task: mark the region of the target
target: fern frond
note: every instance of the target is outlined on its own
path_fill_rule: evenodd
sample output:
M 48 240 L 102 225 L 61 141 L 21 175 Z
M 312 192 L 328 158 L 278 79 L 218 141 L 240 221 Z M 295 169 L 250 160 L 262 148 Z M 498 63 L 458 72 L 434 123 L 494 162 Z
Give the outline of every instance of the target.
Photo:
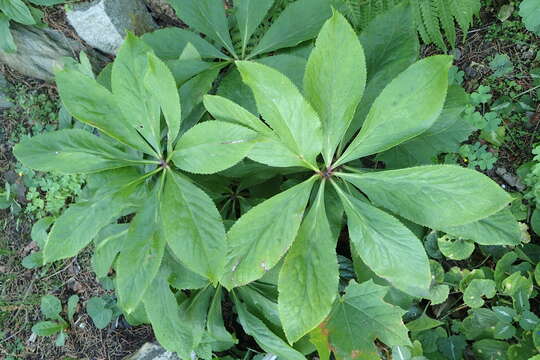
M 480 0 L 453 0 L 449 2 L 452 14 L 463 31 L 465 38 L 468 31 L 473 22 L 474 16 L 479 14 L 480 9 L 481 5 Z
M 434 0 L 436 5 L 437 10 L 437 14 L 439 18 L 441 26 L 444 31 L 445 35 L 453 49 L 456 45 L 456 32 L 454 18 L 453 16 L 447 0 Z
M 422 18 L 422 20 L 430 40 L 434 43 L 440 48 L 447 50 L 446 44 L 444 42 L 440 28 L 440 24 L 439 19 L 437 15 L 437 10 L 435 4 L 436 0 L 431 0 L 427 1 L 420 1 L 420 7 Z

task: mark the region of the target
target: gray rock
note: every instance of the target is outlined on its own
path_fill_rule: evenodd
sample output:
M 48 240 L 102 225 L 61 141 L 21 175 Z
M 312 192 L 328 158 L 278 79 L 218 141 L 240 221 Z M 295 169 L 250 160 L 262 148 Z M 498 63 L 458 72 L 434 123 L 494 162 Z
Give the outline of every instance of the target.
M 8 83 L 2 73 L 0 73 L 0 111 L 11 107 L 15 105 L 14 104 L 8 100 L 6 93 L 8 87 Z
M 139 35 L 157 28 L 157 26 L 153 20 L 144 3 L 140 0 L 98 0 L 91 2 L 72 5 L 73 9 L 67 12 L 67 19 L 79 36 L 91 46 L 109 54 L 115 54 L 129 31 Z
M 524 191 L 526 187 L 523 185 L 518 177 L 510 173 L 504 168 L 495 168 L 495 173 L 501 177 L 506 183 L 512 187 L 517 189 L 519 191 Z
M 134 354 L 124 359 L 125 360 L 181 360 L 177 356 L 172 353 L 167 351 L 158 345 L 150 343 L 145 343 L 141 348 L 141 349 Z
M 81 44 L 64 36 L 61 32 L 49 29 L 41 29 L 34 27 L 28 27 L 12 23 L 12 32 L 17 48 L 17 52 L 13 53 L 7 53 L 0 51 L 0 62 L 4 63 L 11 68 L 24 75 L 48 81 L 52 80 L 54 76 L 54 70 L 63 66 L 65 61 L 64 57 L 75 57 L 83 48 Z

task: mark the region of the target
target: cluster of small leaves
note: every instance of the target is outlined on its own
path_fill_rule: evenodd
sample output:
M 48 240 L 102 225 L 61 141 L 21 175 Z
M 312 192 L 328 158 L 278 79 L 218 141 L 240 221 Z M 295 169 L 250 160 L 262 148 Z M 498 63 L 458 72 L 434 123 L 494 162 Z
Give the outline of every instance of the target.
M 42 27 L 46 26 L 42 20 L 44 13 L 34 5 L 41 6 L 50 6 L 60 4 L 66 2 L 66 0 L 4 0 L 0 2 L 0 50 L 7 52 L 15 52 L 17 49 L 15 42 L 10 30 L 10 22 L 15 22 L 24 25 L 32 25 Z
M 56 339 L 55 344 L 58 346 L 64 346 L 67 336 L 66 332 L 71 324 L 73 324 L 74 318 L 80 298 L 76 295 L 73 295 L 68 299 L 66 312 L 68 321 L 61 317 L 62 309 L 62 305 L 59 299 L 52 295 L 46 295 L 41 298 L 41 312 L 46 321 L 42 321 L 35 324 L 32 328 L 33 333 L 39 336 L 47 336 L 56 335 Z

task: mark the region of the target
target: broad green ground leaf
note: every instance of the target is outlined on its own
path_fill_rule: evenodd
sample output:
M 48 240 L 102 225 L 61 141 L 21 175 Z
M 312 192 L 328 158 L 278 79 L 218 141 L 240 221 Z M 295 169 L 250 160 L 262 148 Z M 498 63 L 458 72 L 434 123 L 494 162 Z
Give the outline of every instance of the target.
M 41 134 L 23 140 L 14 147 L 14 156 L 28 168 L 41 171 L 53 171 L 65 174 L 75 174 L 96 172 L 128 166 L 137 160 L 134 156 L 117 149 L 104 140 L 86 131 L 75 129 L 70 129 Z
M 119 50 L 112 69 L 111 84 L 115 100 L 125 117 L 140 134 L 142 134 L 155 151 L 159 151 L 161 134 L 160 125 L 160 104 L 157 96 L 147 89 L 144 84 L 144 76 L 146 73 L 149 65 L 147 55 L 152 49 L 144 42 L 130 33 Z
M 349 235 L 359 256 L 366 265 L 378 276 L 388 281 L 395 287 L 411 295 L 419 297 L 426 296 L 431 282 L 431 276 L 428 258 L 421 242 L 407 227 L 394 217 L 363 201 L 345 193 L 337 188 L 347 216 Z
M 278 304 L 281 322 L 289 343 L 293 344 L 324 321 L 330 312 L 338 291 L 339 279 L 339 269 L 336 256 L 336 243 L 329 227 L 324 204 L 324 186 L 321 184 L 316 200 L 301 225 L 296 239 L 286 257 L 280 272 L 278 287 L 279 291 Z
M 435 284 L 430 288 L 429 292 L 429 296 L 426 298 L 430 299 L 431 305 L 436 305 L 441 304 L 447 300 L 450 292 L 450 289 L 448 285 L 444 284 Z
M 195 126 L 182 135 L 175 148 L 172 159 L 176 166 L 188 172 L 199 174 L 212 174 L 229 168 L 241 161 L 249 152 L 255 143 L 257 135 L 254 131 L 243 126 L 215 120 L 201 123 Z
M 315 181 L 314 177 L 277 195 L 252 208 L 237 221 L 228 232 L 228 258 L 225 275 L 221 282 L 228 290 L 258 279 L 275 266 L 287 251 L 295 239 L 302 220 L 305 208 Z
M 463 294 L 463 300 L 465 304 L 472 308 L 479 308 L 484 305 L 484 301 L 482 298 L 484 296 L 489 299 L 494 297 L 496 293 L 495 281 L 488 279 L 473 279 L 465 290 Z
M 540 3 L 536 0 L 523 0 L 520 5 L 519 15 L 523 18 L 523 22 L 528 30 L 540 36 Z
M 183 177 L 171 171 L 167 174 L 161 206 L 161 215 L 163 223 L 163 232 L 169 246 L 178 259 L 191 270 L 217 283 L 224 269 L 227 246 L 225 236 L 225 230 L 220 215 L 211 198 L 199 188 Z
M 181 358 L 190 359 L 193 346 L 193 336 L 190 321 L 186 313 L 180 310 L 175 295 L 171 290 L 167 281 L 169 275 L 171 270 L 166 267 L 162 267 L 157 274 L 145 293 L 143 299 L 144 306 L 156 337 L 160 344 L 169 351 L 178 353 Z
M 160 185 L 157 184 L 153 194 L 149 196 L 131 222 L 126 237 L 126 245 L 118 257 L 116 264 L 116 285 L 119 306 L 128 314 L 133 312 L 140 303 L 146 290 L 150 287 L 160 268 L 166 244 L 161 227 L 161 215 L 159 209 L 160 197 L 158 193 Z
M 444 324 L 444 322 L 434 319 L 431 318 L 424 313 L 419 317 L 419 318 L 414 320 L 407 323 L 406 326 L 410 331 L 422 331 L 429 330 L 435 328 Z
M 257 343 L 263 350 L 276 355 L 283 359 L 292 360 L 304 360 L 306 359 L 302 354 L 291 347 L 284 341 L 270 330 L 261 319 L 249 312 L 245 305 L 241 303 L 234 296 L 236 310 L 238 313 L 238 318 L 241 325 L 245 332 L 253 337 Z
M 56 296 L 50 295 L 46 295 L 41 298 L 40 310 L 43 315 L 48 319 L 59 319 L 59 315 L 62 310 L 62 306 L 60 300 Z
M 345 294 L 337 303 L 326 326 L 335 355 L 338 360 L 345 359 L 380 359 L 374 341 L 378 339 L 388 346 L 411 345 L 408 335 L 408 331 L 402 320 L 405 311 L 398 307 L 387 303 L 383 299 L 387 293 L 388 288 L 374 284 L 371 280 L 360 284 L 352 280 L 346 290 Z
M 521 231 L 518 223 L 509 209 L 505 209 L 488 217 L 471 223 L 459 226 L 441 227 L 440 230 L 457 237 L 461 237 L 465 239 L 469 239 L 481 245 L 518 245 L 521 241 Z
M 31 13 L 27 5 L 21 0 L 0 0 L 0 9 L 6 16 L 12 20 L 25 25 L 30 25 L 37 24 Z
M 0 49 L 8 53 L 16 52 L 17 48 L 10 30 L 10 25 L 9 23 L 10 19 L 2 13 L 0 13 Z
M 111 224 L 100 231 L 95 240 L 95 246 L 94 253 L 92 257 L 92 267 L 98 278 L 106 277 L 111 268 L 118 253 L 122 250 L 125 245 L 125 241 L 127 236 L 128 224 Z
M 193 336 L 193 345 L 195 348 L 199 346 L 203 338 L 205 330 L 210 303 L 215 291 L 213 287 L 208 285 L 201 289 L 192 292 L 190 298 L 180 304 L 180 311 L 188 315 Z
M 426 58 L 415 63 L 388 84 L 373 103 L 359 133 L 335 165 L 343 164 L 355 159 L 387 150 L 419 135 L 431 127 L 440 115 L 445 101 L 448 85 L 448 71 L 451 65 L 452 57 L 439 55 Z
M 216 95 L 204 95 L 204 105 L 208 112 L 217 120 L 233 123 L 244 126 L 263 134 L 271 135 L 272 133 L 271 129 L 267 126 L 257 117 L 244 108 L 232 101 L 224 97 Z
M 71 322 L 75 321 L 74 320 L 74 315 L 76 314 L 79 301 L 79 296 L 77 295 L 72 295 L 68 298 L 67 310 L 68 320 Z
M 304 83 L 304 77 L 307 64 L 307 58 L 286 53 L 263 57 L 255 60 L 257 62 L 277 70 L 288 77 L 298 89 L 302 92 Z
M 124 210 L 135 205 L 130 196 L 134 189 L 126 189 L 128 190 L 117 192 L 111 191 L 109 192 L 99 193 L 93 198 L 73 204 L 57 219 L 52 227 L 44 249 L 44 262 L 49 263 L 58 260 L 75 256 L 94 239 L 103 228 L 111 223 L 123 214 Z
M 446 338 L 441 338 L 437 340 L 437 346 L 439 351 L 444 355 L 446 359 L 455 360 L 459 360 L 463 359 L 463 353 L 466 348 L 467 344 L 465 336 L 461 335 L 454 335 Z
M 453 260 L 464 260 L 470 257 L 473 252 L 475 248 L 474 242 L 466 239 L 457 238 L 457 239 L 450 237 L 444 236 L 437 239 L 438 247 L 442 254 L 446 257 Z
M 447 153 L 458 152 L 460 144 L 468 138 L 475 128 L 461 115 L 469 101 L 469 96 L 461 86 L 454 85 L 449 87 L 445 104 L 441 114 L 433 126 L 420 135 L 387 151 L 377 156 L 377 160 L 382 160 L 385 164 L 387 169 L 401 168 L 427 164 L 433 164 L 438 154 L 443 153 Z
M 252 160 L 272 167 L 305 167 L 306 163 L 297 155 L 280 141 L 274 133 L 269 136 L 260 136 L 247 156 Z
M 352 183 L 368 196 L 373 203 L 415 223 L 437 229 L 452 226 L 458 226 L 474 222 L 483 219 L 500 211 L 510 203 L 511 197 L 497 184 L 486 176 L 476 171 L 452 165 L 435 165 L 431 166 L 422 166 L 404 169 L 349 175 L 342 175 L 346 180 Z
M 250 57 L 276 50 L 283 48 L 292 47 L 312 38 L 316 37 L 324 23 L 331 15 L 331 9 L 329 0 L 298 0 L 287 7 L 273 23 L 270 28 L 265 34 L 257 46 L 250 55 Z
M 166 122 L 168 129 L 167 137 L 168 141 L 168 152 L 172 151 L 173 144 L 180 130 L 181 118 L 181 111 L 180 100 L 174 77 L 168 67 L 152 53 L 148 53 L 148 68 L 144 78 L 144 83 L 146 87 L 158 100 Z
M 47 231 L 55 221 L 55 217 L 46 217 L 42 218 L 33 224 L 31 232 L 31 238 L 40 248 L 44 248 L 48 235 Z
M 197 34 L 186 29 L 182 29 L 175 27 L 168 27 L 144 34 L 142 38 L 154 51 L 157 56 L 164 60 L 175 60 L 179 59 L 189 43 L 195 48 L 202 58 L 217 58 L 225 60 L 230 58 L 224 54 Z
M 91 318 L 94 324 L 98 329 L 102 329 L 106 328 L 111 321 L 113 317 L 113 311 L 109 308 L 108 308 L 105 300 L 99 297 L 91 297 L 86 303 L 86 310 L 88 314 Z
M 235 7 L 235 15 L 240 32 L 242 48 L 241 57 L 244 58 L 248 42 L 256 29 L 261 23 L 268 12 L 274 3 L 275 0 L 238 0 L 234 3 Z
M 475 355 L 479 360 L 506 359 L 506 353 L 509 346 L 508 342 L 503 341 L 499 341 L 491 339 L 483 339 L 473 343 L 472 348 Z
M 63 103 L 70 114 L 78 120 L 93 127 L 97 128 L 101 132 L 117 140 L 122 143 L 129 145 L 146 153 L 151 155 L 155 153 L 152 149 L 138 134 L 134 127 L 124 116 L 117 105 L 111 92 L 101 85 L 94 79 L 80 72 L 73 69 L 66 68 L 56 73 L 56 83 Z
M 57 322 L 49 321 L 41 321 L 43 322 L 39 322 L 32 327 L 32 332 L 37 335 L 42 336 L 49 336 L 57 333 L 63 330 L 64 326 L 61 324 Z
M 304 89 L 307 99 L 319 115 L 323 129 L 323 154 L 327 167 L 332 162 L 335 150 L 349 126 L 364 92 L 366 80 L 366 63 L 363 49 L 354 30 L 341 14 L 334 12 L 333 16 L 326 22 L 317 38 L 314 49 L 309 58 L 304 80 Z
M 387 84 L 416 61 L 419 55 L 419 46 L 410 6 L 401 4 L 374 18 L 361 33 L 359 38 L 365 52 L 367 69 L 367 82 L 363 97 L 345 137 L 345 142 L 349 141 L 360 128 L 374 101 Z
M 265 120 L 272 128 L 282 142 L 310 168 L 314 168 L 315 158 L 322 150 L 322 132 L 321 125 L 318 115 L 290 80 L 283 74 L 267 66 L 256 63 L 243 61 L 236 62 L 244 82 L 253 90 L 259 111 Z
M 168 0 L 175 10 L 178 17 L 184 22 L 192 28 L 206 35 L 210 38 L 218 42 L 226 48 L 232 55 L 236 56 L 228 28 L 228 22 L 225 13 L 225 5 L 222 1 L 210 0 L 200 0 L 196 1 L 188 0 Z

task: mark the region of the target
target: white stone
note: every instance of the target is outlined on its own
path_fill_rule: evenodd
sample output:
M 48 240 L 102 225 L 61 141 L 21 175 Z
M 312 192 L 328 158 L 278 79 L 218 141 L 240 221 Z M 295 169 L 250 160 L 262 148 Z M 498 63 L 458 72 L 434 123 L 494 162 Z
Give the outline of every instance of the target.
M 180 360 L 176 355 L 172 353 L 167 351 L 160 346 L 152 343 L 146 343 L 136 353 L 124 359 L 125 360 Z
M 67 12 L 67 19 L 79 36 L 82 39 L 91 46 L 104 52 L 110 54 L 115 54 L 129 31 L 139 35 L 151 31 L 157 27 L 145 5 L 141 0 L 97 0 L 92 2 L 72 5 L 72 9 Z

